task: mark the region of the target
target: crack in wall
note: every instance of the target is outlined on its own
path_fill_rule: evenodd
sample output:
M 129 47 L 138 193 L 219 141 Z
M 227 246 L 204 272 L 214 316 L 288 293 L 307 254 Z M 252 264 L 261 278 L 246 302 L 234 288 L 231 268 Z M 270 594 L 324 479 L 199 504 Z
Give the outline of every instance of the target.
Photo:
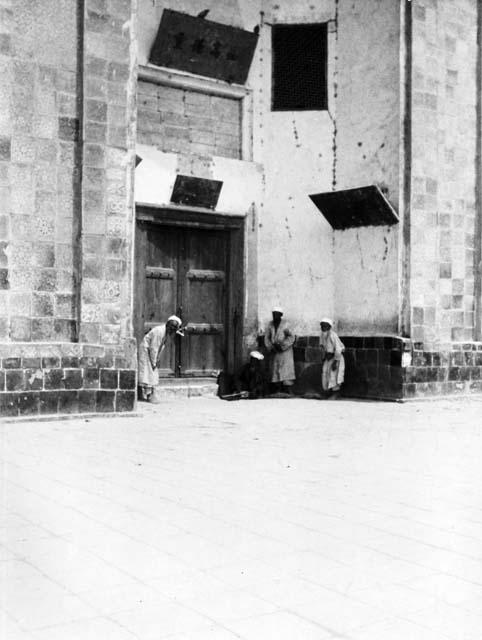
M 334 20 L 335 42 L 335 50 L 333 76 L 333 96 L 335 103 L 338 95 L 338 84 L 337 80 L 338 72 L 338 30 L 339 8 L 339 0 L 335 0 L 335 15 Z M 328 108 L 328 113 L 333 125 L 332 144 L 333 157 L 332 164 L 332 190 L 335 191 L 337 184 L 337 128 L 336 117 L 334 117 Z

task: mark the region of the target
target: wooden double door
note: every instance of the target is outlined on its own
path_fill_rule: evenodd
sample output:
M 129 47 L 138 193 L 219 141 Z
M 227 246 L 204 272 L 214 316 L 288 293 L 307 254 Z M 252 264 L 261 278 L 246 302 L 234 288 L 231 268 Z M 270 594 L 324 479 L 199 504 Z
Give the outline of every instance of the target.
M 135 315 L 136 335 L 138 342 L 150 328 L 166 320 L 170 315 L 175 314 L 182 317 L 185 337 L 176 336 L 163 352 L 159 373 L 161 377 L 198 377 L 214 375 L 217 371 L 225 369 L 228 350 L 228 340 L 233 339 L 230 320 L 230 289 L 229 256 L 230 234 L 227 230 L 188 228 L 152 224 L 138 219 L 136 231 L 136 311 Z

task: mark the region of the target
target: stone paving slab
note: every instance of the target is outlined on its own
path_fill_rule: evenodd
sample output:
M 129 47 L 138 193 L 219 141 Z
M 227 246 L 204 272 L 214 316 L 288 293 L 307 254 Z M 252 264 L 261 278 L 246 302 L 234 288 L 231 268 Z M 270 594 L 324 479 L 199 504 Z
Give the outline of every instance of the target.
M 169 638 L 181 640 L 319 640 L 341 638 L 348 640 L 479 640 L 482 635 L 482 534 L 481 401 L 441 401 L 407 405 L 345 401 L 325 402 L 298 399 L 227 402 L 204 398 L 139 406 L 143 414 L 125 418 L 101 418 L 0 425 L 1 492 L 0 501 L 0 636 L 6 640 L 144 640 Z

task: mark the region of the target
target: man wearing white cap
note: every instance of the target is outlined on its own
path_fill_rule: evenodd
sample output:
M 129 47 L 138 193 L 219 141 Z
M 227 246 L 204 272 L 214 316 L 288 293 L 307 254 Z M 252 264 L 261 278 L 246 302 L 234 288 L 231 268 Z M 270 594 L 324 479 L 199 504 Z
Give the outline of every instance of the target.
M 247 392 L 248 398 L 255 399 L 264 397 L 267 393 L 267 383 L 264 366 L 264 355 L 258 351 L 252 351 L 250 354 L 250 361 L 242 367 L 239 373 L 236 377 L 235 386 L 237 393 Z
M 329 318 L 323 318 L 320 322 L 321 334 L 320 344 L 323 351 L 322 380 L 322 388 L 329 399 L 336 399 L 339 394 L 340 388 L 344 381 L 344 377 L 345 365 L 343 353 L 345 348 L 338 336 L 333 330 L 333 321 Z
M 168 342 L 179 330 L 182 324 L 182 320 L 178 317 L 173 315 L 168 318 L 166 323 L 162 323 L 152 328 L 144 337 L 139 346 L 138 363 L 138 384 L 140 388 L 140 399 L 147 401 L 151 399 L 153 389 L 159 382 L 158 370 L 160 357 Z
M 283 311 L 279 306 L 272 309 L 272 320 L 268 325 L 264 338 L 265 346 L 270 355 L 270 360 L 271 382 L 277 386 L 278 390 L 282 387 L 291 395 L 293 391 L 295 376 L 293 346 L 295 338 L 287 322 L 282 319 Z

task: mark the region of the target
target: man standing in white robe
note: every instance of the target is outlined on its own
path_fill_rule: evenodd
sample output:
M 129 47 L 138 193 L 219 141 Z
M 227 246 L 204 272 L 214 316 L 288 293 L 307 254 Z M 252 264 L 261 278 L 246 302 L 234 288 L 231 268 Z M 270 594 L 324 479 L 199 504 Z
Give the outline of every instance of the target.
M 151 398 L 154 387 L 158 385 L 159 379 L 158 372 L 160 357 L 168 342 L 176 333 L 180 329 L 182 322 L 179 317 L 173 315 L 168 318 L 167 323 L 162 323 L 152 328 L 144 337 L 139 346 L 138 361 L 138 384 L 140 388 L 140 398 L 147 401 Z
M 285 391 L 292 395 L 295 376 L 293 346 L 295 338 L 287 322 L 282 319 L 283 311 L 279 306 L 272 309 L 272 320 L 268 325 L 265 335 L 264 341 L 266 350 L 271 354 L 270 362 L 271 382 L 277 386 L 278 390 L 283 386 Z
M 345 365 L 343 353 L 345 348 L 338 336 L 332 329 L 333 321 L 328 318 L 323 318 L 320 323 L 321 333 L 320 345 L 323 351 L 322 378 L 322 388 L 326 395 L 330 399 L 337 399 L 341 386 L 344 381 L 344 377 Z

